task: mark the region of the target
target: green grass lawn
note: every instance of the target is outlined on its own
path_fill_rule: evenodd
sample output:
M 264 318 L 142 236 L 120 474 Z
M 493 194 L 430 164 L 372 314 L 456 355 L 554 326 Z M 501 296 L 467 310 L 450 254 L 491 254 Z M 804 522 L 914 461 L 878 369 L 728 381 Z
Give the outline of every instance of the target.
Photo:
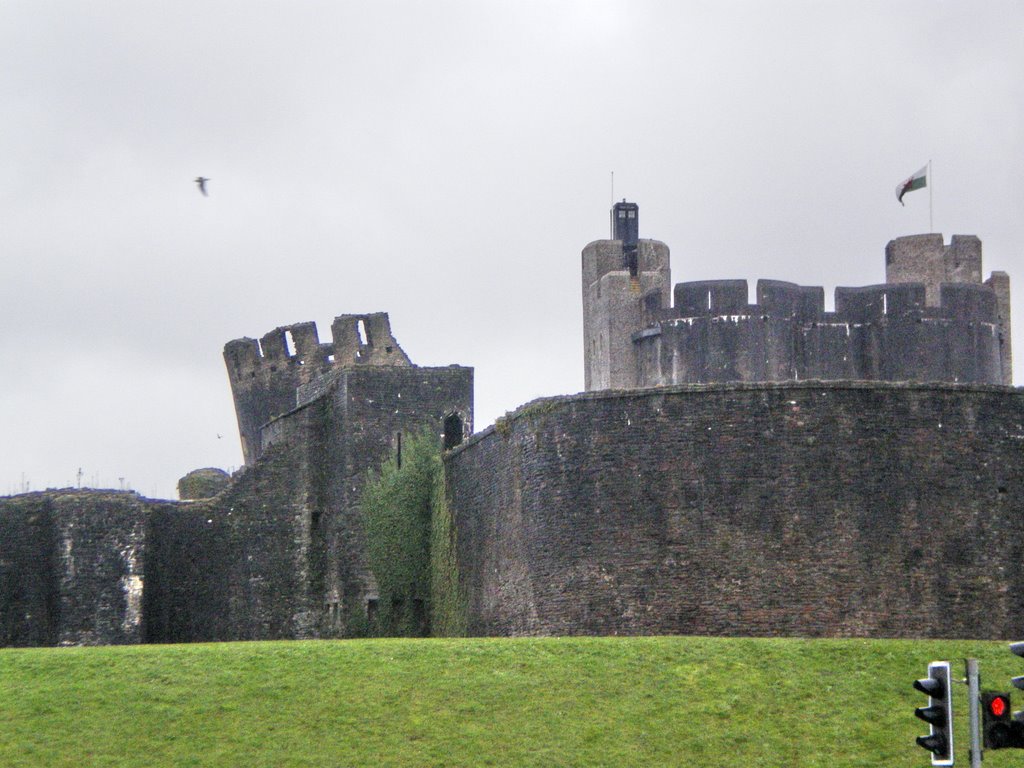
M 332 641 L 0 650 L 0 766 L 325 766 L 835 766 L 929 766 L 928 754 L 913 743 L 928 728 L 912 715 L 927 699 L 910 687 L 932 659 L 950 659 L 959 678 L 966 655 L 980 658 L 984 688 L 1007 689 L 1009 676 L 1024 672 L 1024 661 L 1009 654 L 1004 643 L 969 641 L 906 641 L 739 639 L 674 637 Z M 966 765 L 966 686 L 956 686 L 957 762 Z M 1024 765 L 1024 751 L 987 752 L 985 767 Z M 1017 692 L 1017 706 L 1024 709 L 1024 694 Z

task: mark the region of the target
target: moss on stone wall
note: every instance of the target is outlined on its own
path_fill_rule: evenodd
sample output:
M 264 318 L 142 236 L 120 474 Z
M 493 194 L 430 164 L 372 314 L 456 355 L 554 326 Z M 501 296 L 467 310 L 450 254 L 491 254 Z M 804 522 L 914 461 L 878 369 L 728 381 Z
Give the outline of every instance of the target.
M 216 468 L 203 468 L 190 472 L 179 480 L 177 485 L 179 498 L 183 500 L 195 500 L 211 498 L 215 496 L 227 487 L 230 483 L 230 476 L 223 470 Z
M 419 636 L 429 632 L 426 618 L 429 589 L 430 515 L 436 448 L 424 434 L 407 441 L 404 451 L 389 458 L 377 473 L 371 473 L 362 495 L 361 504 L 366 532 L 368 563 L 378 584 L 379 600 L 373 632 L 385 635 Z
M 431 632 L 434 636 L 457 637 L 466 635 L 466 606 L 460 586 L 457 562 L 457 533 L 448 501 L 447 484 L 445 480 L 443 463 L 438 460 L 433 485 L 430 550 L 430 588 Z
M 413 636 L 436 634 L 449 636 L 463 633 L 465 626 L 464 613 L 459 597 L 455 553 L 455 535 L 446 497 L 444 473 L 437 436 L 429 432 L 423 432 L 408 441 L 400 456 L 392 456 L 367 482 L 361 500 L 367 539 L 367 557 L 379 589 L 378 610 L 368 631 L 375 634 Z

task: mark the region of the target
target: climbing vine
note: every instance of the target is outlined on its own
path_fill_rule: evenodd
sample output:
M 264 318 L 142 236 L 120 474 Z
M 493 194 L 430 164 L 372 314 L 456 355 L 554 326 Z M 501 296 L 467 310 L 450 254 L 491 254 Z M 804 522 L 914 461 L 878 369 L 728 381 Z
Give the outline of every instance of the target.
M 442 461 L 438 461 L 438 471 L 434 477 L 432 503 L 432 517 L 430 558 L 432 635 L 437 636 L 464 636 L 466 632 L 466 609 L 459 582 L 456 548 L 456 532 L 449 506 Z
M 369 629 L 374 634 L 408 636 L 421 636 L 433 633 L 449 635 L 462 633 L 463 625 L 454 548 L 455 535 L 446 499 L 443 465 L 437 436 L 425 431 L 407 440 L 399 457 L 393 456 L 371 475 L 364 488 L 361 501 L 367 540 L 368 562 L 377 582 L 379 594 L 376 614 Z

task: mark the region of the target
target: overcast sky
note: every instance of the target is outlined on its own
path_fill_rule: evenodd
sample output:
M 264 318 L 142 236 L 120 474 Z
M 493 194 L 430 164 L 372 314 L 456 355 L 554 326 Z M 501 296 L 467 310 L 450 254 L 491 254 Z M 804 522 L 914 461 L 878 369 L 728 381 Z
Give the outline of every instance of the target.
M 237 426 L 221 354 L 226 341 L 313 319 L 327 341 L 334 316 L 388 310 L 396 337 L 415 364 L 474 366 L 477 431 L 534 397 L 578 392 L 583 388 L 580 251 L 589 241 L 607 237 L 611 195 L 639 202 L 641 234 L 671 246 L 673 279 L 772 278 L 825 286 L 828 309 L 834 287 L 884 282 L 884 246 L 893 237 L 929 231 L 929 189 L 895 200 L 895 185 L 932 160 L 935 232 L 978 235 L 984 243 L 984 269 L 1010 272 L 1017 320 L 1024 310 L 1024 2 L 965 1 L 749 2 L 527 2 L 78 1 L 2 0 L 0 18 L 0 494 L 78 484 L 133 489 L 149 496 L 175 498 L 177 478 L 195 467 L 241 465 Z M 1015 382 L 1024 382 L 1024 322 L 1017 321 Z M 208 198 L 192 182 L 199 174 L 210 178 Z

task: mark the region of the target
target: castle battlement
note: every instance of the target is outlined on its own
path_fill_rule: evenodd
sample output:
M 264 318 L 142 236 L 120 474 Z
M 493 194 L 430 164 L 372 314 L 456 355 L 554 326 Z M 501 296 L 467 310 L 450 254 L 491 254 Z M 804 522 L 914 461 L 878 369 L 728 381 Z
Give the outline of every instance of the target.
M 803 286 L 778 280 L 758 280 L 756 288 L 758 303 L 747 304 L 748 282 L 742 279 L 685 282 L 674 287 L 674 306 L 657 311 L 655 319 L 661 322 L 684 318 L 731 316 L 751 316 L 785 318 L 804 323 L 823 321 L 861 324 L 910 315 L 923 319 L 945 319 L 996 326 L 1000 319 L 996 293 L 989 284 L 945 283 L 940 285 L 939 300 L 935 306 L 927 303 L 927 286 L 922 283 L 882 284 L 859 287 L 836 287 L 835 292 L 835 312 L 826 312 L 824 306 L 824 289 L 819 286 Z
M 594 241 L 582 253 L 585 372 L 587 390 L 618 389 L 692 383 L 854 379 L 904 381 L 1010 384 L 1012 380 L 1009 277 L 998 271 L 982 282 L 982 242 L 974 235 L 954 235 L 947 245 L 940 233 L 899 237 L 886 245 L 886 283 L 878 285 L 835 288 L 834 311 L 825 311 L 823 287 L 760 279 L 756 287 L 756 303 L 750 304 L 747 280 L 708 280 L 677 283 L 669 294 L 669 248 L 659 241 L 637 239 L 631 256 L 623 239 Z M 639 219 L 637 205 L 623 203 L 613 208 L 613 221 L 620 208 L 632 212 L 631 223 Z
M 971 235 L 953 235 L 949 244 L 945 244 L 941 234 L 922 234 L 897 238 L 886 245 L 886 283 L 920 282 L 925 284 L 928 304 L 935 305 L 940 301 L 940 285 L 948 282 L 963 283 L 980 283 L 982 279 L 982 244 L 978 237 Z
M 928 305 L 924 283 L 906 283 L 835 289 L 835 311 L 824 311 L 824 289 L 762 279 L 757 285 L 758 304 L 747 304 L 747 281 L 739 280 L 683 282 L 675 287 L 676 306 L 651 313 L 646 327 L 632 334 L 640 382 L 644 386 L 735 381 L 780 381 L 810 379 L 845 379 L 998 383 L 1002 381 L 1000 316 L 996 293 L 989 284 L 941 283 L 938 305 Z
M 331 327 L 332 342 L 320 343 L 315 322 L 304 322 L 277 327 L 257 340 L 246 337 L 230 341 L 225 345 L 224 354 L 230 375 L 241 379 L 247 374 L 254 379 L 258 374 L 258 369 L 266 369 L 275 374 L 281 365 L 306 367 L 308 377 L 336 366 L 364 364 L 377 365 L 411 365 L 411 362 L 392 335 L 388 314 L 384 312 L 367 314 L 347 314 L 336 317 Z
M 345 314 L 336 317 L 331 327 L 332 342 L 321 343 L 315 322 L 305 322 L 277 327 L 257 340 L 247 337 L 233 340 L 224 345 L 224 356 L 238 418 L 245 463 L 250 464 L 258 455 L 259 429 L 274 417 L 292 410 L 303 396 L 308 399 L 308 392 L 319 390 L 316 383 L 336 370 L 357 366 L 412 366 L 411 362 L 392 334 L 388 314 L 380 312 L 367 314 Z
M 753 302 L 745 279 L 671 283 L 668 246 L 639 237 L 639 206 L 623 201 L 613 205 L 611 239 L 591 242 L 581 255 L 587 393 L 535 400 L 473 437 L 473 368 L 414 366 L 393 338 L 387 313 L 339 315 L 324 343 L 312 322 L 277 327 L 260 338 L 237 338 L 223 347 L 247 468 L 232 478 L 207 468 L 184 478 L 210 482 L 185 504 L 144 499 L 132 493 L 55 491 L 0 498 L 0 646 L 375 636 L 388 627 L 379 608 L 399 605 L 373 565 L 377 534 L 366 525 L 364 495 L 371 476 L 389 458 L 400 468 L 411 437 L 432 433 L 443 448 L 443 575 L 449 597 L 425 602 L 426 582 L 405 593 L 416 626 L 433 611 L 435 626 L 481 635 L 684 635 L 1004 637 L 1024 634 L 1019 595 L 1024 594 L 1019 548 L 1024 520 L 1024 389 L 1010 388 L 1009 276 L 999 271 L 982 281 L 980 240 L 973 236 L 914 235 L 887 244 L 885 284 L 835 288 L 834 310 L 826 311 L 824 288 L 774 280 L 758 280 Z

